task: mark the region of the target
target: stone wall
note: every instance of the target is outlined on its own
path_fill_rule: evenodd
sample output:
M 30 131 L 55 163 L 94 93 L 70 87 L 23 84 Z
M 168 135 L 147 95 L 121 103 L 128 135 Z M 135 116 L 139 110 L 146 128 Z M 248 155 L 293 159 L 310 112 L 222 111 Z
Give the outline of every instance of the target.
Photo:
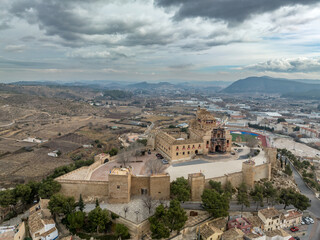
M 150 230 L 150 224 L 148 220 L 148 219 L 138 224 L 137 224 L 126 219 L 120 216 L 120 217 L 116 219 L 116 223 L 119 223 L 123 224 L 128 227 L 129 232 L 131 236 L 130 239 L 138 240 L 139 239 Z
M 257 181 L 258 181 L 265 178 L 266 179 L 270 180 L 271 178 L 271 165 L 270 163 L 266 163 L 261 165 L 255 166 L 254 171 L 255 175 L 254 173 L 254 180 Z
M 193 173 L 195 174 L 190 174 L 188 175 L 188 179 L 189 185 L 191 189 L 191 201 L 201 201 L 201 196 L 203 192 L 205 185 L 205 176 L 201 173 Z
M 60 179 L 56 180 L 61 184 L 61 188 L 60 193 L 66 196 L 74 197 L 76 201 L 77 199 L 78 201 L 80 194 L 81 194 L 84 200 L 85 201 L 89 201 L 93 200 L 97 198 L 100 200 L 106 200 L 109 193 L 109 183 L 104 181 L 89 181 L 85 180 L 81 181 L 77 180 L 58 180 Z
M 108 203 L 128 203 L 130 202 L 131 190 L 131 176 L 129 173 L 124 175 L 112 174 L 109 175 L 109 188 Z
M 266 147 L 265 149 L 264 147 L 265 154 L 268 161 L 269 162 L 271 163 L 271 167 L 274 168 L 276 167 L 277 159 L 276 160 L 277 156 L 277 149 L 275 148 Z
M 150 191 L 150 177 L 148 176 L 132 176 L 131 179 L 131 194 L 134 195 L 141 195 L 141 189 L 147 189 L 147 192 L 149 195 Z
M 223 176 L 219 177 L 212 178 L 208 179 L 206 179 L 205 184 L 205 188 L 210 188 L 209 180 L 210 182 L 210 180 L 218 182 L 221 182 L 222 186 L 223 186 L 228 182 L 226 181 L 230 181 L 233 186 L 236 187 L 237 187 L 242 183 L 243 179 L 243 173 L 241 172 L 237 172 L 235 173 L 227 174 Z
M 170 177 L 169 175 L 165 175 L 161 174 L 163 175 L 154 175 L 150 176 L 150 196 L 154 199 L 169 199 L 170 197 Z

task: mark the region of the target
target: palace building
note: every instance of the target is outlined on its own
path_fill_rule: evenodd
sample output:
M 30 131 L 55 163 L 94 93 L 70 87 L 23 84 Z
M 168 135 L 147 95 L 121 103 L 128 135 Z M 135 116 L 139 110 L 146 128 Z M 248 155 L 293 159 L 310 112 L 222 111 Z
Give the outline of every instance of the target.
M 221 153 L 230 152 L 232 143 L 232 138 L 228 130 L 219 124 L 217 122 L 216 118 L 210 112 L 199 107 L 196 113 L 196 118 L 192 120 L 189 125 L 188 133 L 182 132 L 178 129 L 161 129 L 149 135 L 149 144 L 155 148 L 167 158 L 171 160 L 180 160 L 192 158 L 200 154 L 204 155 L 212 153 Z

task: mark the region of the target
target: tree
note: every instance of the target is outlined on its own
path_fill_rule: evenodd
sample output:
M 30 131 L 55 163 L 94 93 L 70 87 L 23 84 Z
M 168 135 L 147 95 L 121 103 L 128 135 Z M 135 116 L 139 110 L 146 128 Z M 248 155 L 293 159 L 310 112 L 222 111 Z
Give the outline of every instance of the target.
M 39 187 L 39 196 L 42 198 L 48 199 L 49 198 L 56 193 L 60 191 L 61 187 L 60 183 L 57 182 L 51 179 L 47 179 L 43 181 L 42 182 Z
M 151 159 L 146 163 L 146 167 L 151 174 L 156 174 L 161 173 L 163 172 L 165 168 L 161 161 L 160 161 L 157 159 Z
M 187 180 L 183 177 L 180 177 L 178 178 L 170 184 L 170 189 L 171 197 L 183 202 L 186 201 L 188 201 L 190 198 L 190 187 Z
M 286 165 L 285 168 L 284 173 L 288 175 L 288 176 L 292 176 L 292 172 L 293 173 L 291 169 L 290 165 Z
M 155 204 L 154 199 L 149 196 L 146 196 L 142 198 L 143 204 L 149 211 L 149 215 L 151 212 L 151 211 Z
M 78 207 L 81 212 L 83 212 L 84 208 L 85 210 L 85 205 L 83 199 L 82 200 L 82 195 L 80 194 L 79 200 L 77 204 Z
M 171 233 L 174 229 L 175 230 L 179 233 L 182 228 L 185 224 L 188 218 L 183 208 L 181 208 L 180 203 L 178 200 L 174 200 L 170 201 L 170 206 L 167 212 L 167 225 L 169 228 Z
M 216 190 L 212 189 L 205 189 L 201 197 L 202 199 L 202 203 L 205 210 L 209 212 L 212 216 L 212 217 L 217 218 L 221 217 L 228 216 L 229 204 L 229 199 L 227 195 L 218 193 Z
M 167 238 L 170 236 L 170 232 L 168 227 L 166 225 L 167 215 L 167 211 L 164 207 L 163 205 L 159 205 L 156 209 L 155 214 L 151 217 L 149 219 L 150 225 L 150 229 L 152 233 L 152 239 L 156 239 Z
M 277 121 L 277 123 L 285 122 L 287 121 L 283 118 L 278 118 Z
M 256 203 L 257 204 L 256 209 L 257 211 L 259 206 L 259 204 L 262 208 L 264 204 L 263 203 L 264 198 L 263 191 L 263 187 L 259 184 L 255 184 L 255 185 L 251 192 L 250 193 L 250 194 L 252 198 Z
M 0 191 L 0 206 L 5 207 L 11 206 L 16 204 L 17 201 L 14 193 L 14 190 L 8 189 L 9 190 Z
M 91 230 L 96 232 L 98 233 L 100 232 L 98 231 L 105 230 L 107 225 L 110 221 L 109 215 L 107 210 L 106 209 L 102 210 L 99 206 L 89 212 L 88 217 L 88 221 L 90 225 Z
M 238 189 L 237 198 L 237 204 L 241 205 L 241 212 L 243 212 L 243 208 L 244 206 L 249 207 L 250 207 L 250 204 L 248 190 L 247 186 L 244 182 L 242 183 L 241 183 Z
M 229 199 L 231 199 L 233 194 L 234 194 L 235 190 L 233 186 L 230 181 L 227 181 L 224 188 L 225 195 L 226 193 L 229 197 Z
M 272 199 L 272 203 L 273 203 L 277 196 L 277 192 L 276 189 L 275 189 L 270 181 L 266 181 L 268 182 L 264 182 L 263 187 L 263 194 L 266 199 L 267 197 L 267 203 L 269 203 L 269 200 Z
M 96 198 L 95 205 L 96 208 L 100 206 L 99 204 L 99 200 L 97 199 Z
M 128 164 L 130 160 L 130 154 L 131 156 L 130 152 L 129 152 L 126 150 L 122 151 L 119 155 L 118 160 L 117 158 L 117 163 L 121 164 L 123 167 L 127 167 L 125 166 Z
M 28 202 L 28 203 L 32 203 L 35 199 L 38 199 L 38 196 L 39 188 L 41 184 L 40 182 L 30 181 L 27 185 L 31 188 L 31 192 L 29 201 Z
M 290 188 L 288 189 L 281 189 L 279 196 L 279 203 L 284 204 L 284 208 L 285 210 L 287 206 L 292 205 L 294 204 L 296 196 L 295 191 L 294 189 Z
M 301 211 L 303 211 L 307 209 L 307 208 L 311 206 L 309 198 L 302 194 L 298 193 L 296 193 L 296 199 L 293 205 L 294 205 L 294 207 Z
M 130 237 L 130 235 L 127 227 L 123 224 L 116 224 L 115 229 L 115 235 L 120 239 L 129 239 Z
M 118 149 L 116 148 L 112 148 L 109 152 L 109 153 L 111 157 L 117 155 L 118 153 Z
M 222 194 L 224 192 L 222 188 L 221 182 L 217 182 L 217 181 L 210 180 L 209 182 L 209 186 L 210 185 L 212 189 L 216 190 L 218 193 Z
M 127 206 L 123 207 L 123 210 L 125 214 L 125 219 L 126 217 L 126 215 L 129 210 L 129 208 L 130 207 Z
M 72 213 L 67 216 L 68 226 L 72 233 L 77 232 L 83 228 L 85 219 L 85 213 L 81 211 L 77 211 L 77 212 Z
M 74 212 L 76 206 L 75 201 L 73 197 L 66 197 L 60 194 L 54 194 L 50 199 L 48 206 L 48 208 L 55 217 L 57 214 L 61 214 L 68 215 Z
M 256 138 L 251 136 L 250 137 L 246 137 L 246 142 L 248 147 L 251 148 L 255 148 L 257 146 L 258 142 Z
M 18 184 L 14 190 L 15 195 L 17 199 L 21 200 L 21 202 L 25 204 L 28 203 L 31 197 L 32 190 L 30 186 L 22 184 Z

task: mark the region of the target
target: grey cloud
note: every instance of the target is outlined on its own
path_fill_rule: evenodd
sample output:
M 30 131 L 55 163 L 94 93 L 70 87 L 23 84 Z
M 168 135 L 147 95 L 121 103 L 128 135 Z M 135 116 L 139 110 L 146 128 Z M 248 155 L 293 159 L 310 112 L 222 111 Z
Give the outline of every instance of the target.
M 182 64 L 172 65 L 168 67 L 171 69 L 183 70 L 185 69 L 192 68 L 190 67 L 195 66 L 193 64 L 189 63 L 187 64 Z
M 256 14 L 261 14 L 266 12 L 270 12 L 278 9 L 284 6 L 303 5 L 309 5 L 319 3 L 319 0 L 240 0 L 198 0 L 200 1 L 192 0 L 156 0 L 155 5 L 162 7 L 179 7 L 175 15 L 175 19 L 180 20 L 186 18 L 200 17 L 212 19 L 217 19 L 225 21 L 229 23 L 236 23 L 242 22 L 247 19 Z
M 23 45 L 7 45 L 4 49 L 9 52 L 21 52 L 25 50 L 27 48 Z
M 283 72 L 320 72 L 320 58 L 290 58 L 286 59 L 276 59 L 251 65 L 249 65 L 243 68 L 244 69 L 259 71 Z
M 78 47 L 82 45 L 99 44 L 104 44 L 109 46 L 116 45 L 125 45 L 129 46 L 142 45 L 164 45 L 169 43 L 169 36 L 152 31 L 142 34 L 139 31 L 140 28 L 148 26 L 150 22 L 137 19 L 125 19 L 120 16 L 117 18 L 106 18 L 95 22 L 92 18 L 82 15 L 80 11 L 75 11 L 74 8 L 79 7 L 83 9 L 87 6 L 93 6 L 97 0 L 92 2 L 77 0 L 68 0 L 64 1 L 56 0 L 15 0 L 11 7 L 10 12 L 17 17 L 25 19 L 31 24 L 38 24 L 40 29 L 44 30 L 47 36 L 58 36 L 63 40 L 62 45 L 70 47 Z M 121 36 L 120 41 L 110 41 L 106 40 L 102 41 L 98 36 L 110 36 L 112 37 Z
M 39 68 L 46 67 L 50 66 L 50 64 L 42 62 L 34 61 L 22 61 L 13 59 L 9 59 L 0 57 L 0 67 L 6 67 L 10 68 L 15 67 L 24 67 L 28 68 L 31 67 L 35 67 Z

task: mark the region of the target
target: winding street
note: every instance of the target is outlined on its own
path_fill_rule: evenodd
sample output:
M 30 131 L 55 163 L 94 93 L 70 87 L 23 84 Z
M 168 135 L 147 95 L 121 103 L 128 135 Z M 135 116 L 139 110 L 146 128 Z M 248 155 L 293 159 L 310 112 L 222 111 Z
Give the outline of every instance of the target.
M 308 187 L 304 182 L 300 175 L 299 174 L 293 166 L 291 164 L 291 167 L 293 171 L 294 178 L 297 185 L 302 194 L 306 195 L 311 201 L 311 207 L 308 209 L 311 214 L 315 216 L 315 224 L 313 224 L 312 231 L 311 229 L 309 240 L 320 240 L 320 222 L 319 224 L 320 216 L 320 201 Z

